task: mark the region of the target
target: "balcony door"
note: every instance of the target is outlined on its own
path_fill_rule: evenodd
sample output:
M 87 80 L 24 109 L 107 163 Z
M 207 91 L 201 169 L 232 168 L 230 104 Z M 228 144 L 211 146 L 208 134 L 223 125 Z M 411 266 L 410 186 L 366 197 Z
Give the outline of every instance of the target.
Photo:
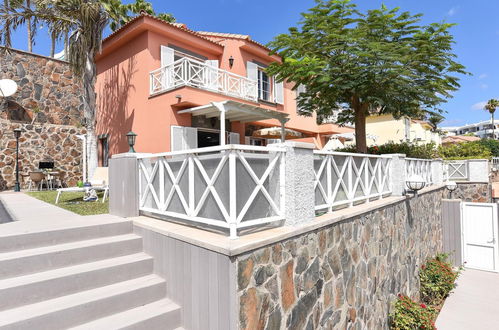
M 171 151 L 177 151 L 200 148 L 218 146 L 220 145 L 220 131 L 213 129 L 206 129 L 193 127 L 171 126 Z M 226 143 L 231 144 L 240 144 L 240 134 L 233 132 L 226 132 L 227 139 Z

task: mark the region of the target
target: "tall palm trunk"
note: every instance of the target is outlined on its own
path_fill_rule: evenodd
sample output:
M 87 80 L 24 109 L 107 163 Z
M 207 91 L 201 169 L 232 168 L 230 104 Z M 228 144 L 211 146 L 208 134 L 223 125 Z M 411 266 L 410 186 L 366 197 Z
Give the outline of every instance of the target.
M 31 23 L 31 18 L 28 18 L 26 24 L 27 28 L 28 46 L 28 52 L 32 52 L 33 43 L 32 38 L 33 40 L 33 33 Z M 30 0 L 26 0 L 26 7 L 29 8 L 30 8 L 31 4 L 31 1 Z
M 96 66 L 94 60 L 93 52 L 88 52 L 86 57 L 86 63 L 83 74 L 83 88 L 85 97 L 83 98 L 84 102 L 84 115 L 87 132 L 87 137 L 88 177 L 92 177 L 98 163 L 98 156 L 96 132 L 95 133 L 96 94 L 94 89 L 96 81 Z
M 492 111 L 491 113 L 492 129 L 492 139 L 495 139 L 495 129 L 494 116 L 494 112 L 496 111 Z
M 51 34 L 51 44 L 50 57 L 52 57 L 52 59 L 55 55 L 56 39 L 56 35 L 54 31 L 52 31 Z

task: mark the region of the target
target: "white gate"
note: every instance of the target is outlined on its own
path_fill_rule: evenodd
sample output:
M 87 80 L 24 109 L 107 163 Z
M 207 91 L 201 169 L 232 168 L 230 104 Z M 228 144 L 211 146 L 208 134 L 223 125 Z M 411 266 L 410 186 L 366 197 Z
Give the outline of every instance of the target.
M 466 263 L 466 267 L 471 268 L 490 271 L 499 271 L 498 262 L 498 221 L 497 204 L 489 203 L 462 203 L 462 234 L 463 242 L 462 246 L 463 252 L 463 259 Z

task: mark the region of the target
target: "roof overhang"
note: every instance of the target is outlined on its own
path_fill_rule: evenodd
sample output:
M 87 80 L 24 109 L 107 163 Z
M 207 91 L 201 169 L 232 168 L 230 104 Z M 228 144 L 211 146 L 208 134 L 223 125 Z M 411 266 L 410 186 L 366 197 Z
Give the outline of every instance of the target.
M 198 116 L 202 115 L 208 118 L 215 117 L 220 117 L 221 112 L 225 111 L 225 118 L 231 121 L 250 122 L 271 119 L 276 119 L 284 123 L 288 118 L 288 114 L 278 111 L 266 109 L 261 107 L 252 105 L 230 100 L 219 102 L 214 102 L 204 105 L 178 111 L 179 114 L 190 114 L 193 116 Z

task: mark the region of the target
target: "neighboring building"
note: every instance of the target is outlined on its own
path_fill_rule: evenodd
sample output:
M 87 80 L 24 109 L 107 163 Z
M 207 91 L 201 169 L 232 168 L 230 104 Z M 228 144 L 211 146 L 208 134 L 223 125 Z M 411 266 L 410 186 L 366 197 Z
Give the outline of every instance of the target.
M 442 130 L 446 136 L 463 135 L 472 133 L 472 134 L 481 138 L 492 138 L 492 129 L 493 127 L 491 119 L 486 121 L 484 121 L 472 124 L 467 124 L 462 126 L 448 127 L 442 127 Z M 494 122 L 495 130 L 495 139 L 499 138 L 499 124 Z
M 480 139 L 479 137 L 473 136 L 454 135 L 452 136 L 448 136 L 443 138 L 442 141 L 442 145 L 445 146 L 454 144 L 459 143 L 470 142 L 475 141 L 479 141 Z
M 391 114 L 386 114 L 384 115 L 374 115 L 366 117 L 366 124 L 367 142 L 369 146 L 380 145 L 390 142 L 409 142 L 425 144 L 435 142 L 438 146 L 441 142 L 440 135 L 436 132 L 433 131 L 433 126 L 425 121 L 412 119 L 405 117 L 396 120 Z
M 281 59 L 275 55 L 269 55 L 269 49 L 244 35 L 193 31 L 181 24 L 172 24 L 144 14 L 136 18 L 106 38 L 103 43 L 102 53 L 96 57 L 98 75 L 96 89 L 98 96 L 97 129 L 100 139 L 100 162 L 105 165 L 108 157 L 128 150 L 125 134 L 133 130 L 137 135 L 136 150 L 140 152 L 160 152 L 218 145 L 228 143 L 263 145 L 275 141 L 275 137 L 263 138 L 254 133 L 263 128 L 278 126 L 285 122 L 286 128 L 299 132 L 299 138 L 312 138 L 318 147 L 324 146 L 331 135 L 348 132 L 353 130 L 333 124 L 318 125 L 315 117 L 302 117 L 297 114 L 296 101 L 296 92 L 292 90 L 293 85 L 286 82 L 280 83 L 264 72 L 266 66 Z
M 13 79 L 18 85 L 18 90 L 14 95 L 0 99 L 0 190 L 11 189 L 15 182 L 15 166 L 16 142 L 13 132 L 14 128 L 21 128 L 22 132 L 19 141 L 19 155 L 20 173 L 27 176 L 30 171 L 38 170 L 42 162 L 46 166 L 54 166 L 55 170 L 62 173 L 62 181 L 68 186 L 76 185 L 77 181 L 82 179 L 82 142 L 76 135 L 86 133 L 82 126 L 82 92 L 81 84 L 74 79 L 67 62 L 18 50 L 11 49 L 0 57 L 0 79 Z

